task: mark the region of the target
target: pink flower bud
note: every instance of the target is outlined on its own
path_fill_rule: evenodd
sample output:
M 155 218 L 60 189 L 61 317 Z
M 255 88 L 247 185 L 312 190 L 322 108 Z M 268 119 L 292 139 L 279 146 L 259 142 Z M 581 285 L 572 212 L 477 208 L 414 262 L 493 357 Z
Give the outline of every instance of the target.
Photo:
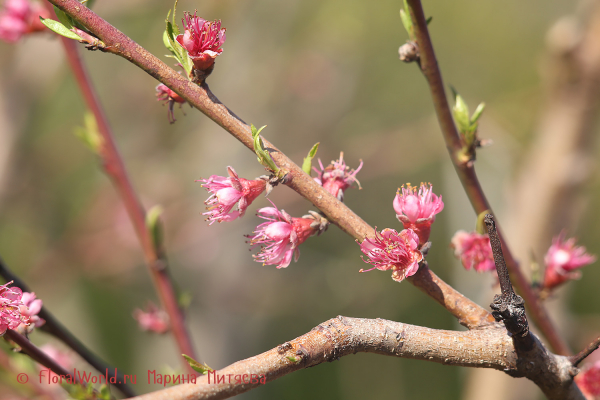
M 444 204 L 440 195 L 439 197 L 432 192 L 432 185 L 426 186 L 423 182 L 418 189 L 408 183 L 399 188 L 393 201 L 393 207 L 396 212 L 398 220 L 403 223 L 404 229 L 412 229 L 419 237 L 419 244 L 422 245 L 428 241 L 432 224 L 435 220 L 435 216 L 444 209 Z
M 158 100 L 163 102 L 168 105 L 168 119 L 171 124 L 175 122 L 174 113 L 174 104 L 177 103 L 182 104 L 186 101 L 175 92 L 163 84 L 159 84 L 156 88 L 156 95 Z
M 346 165 L 343 159 L 343 152 L 341 152 L 339 160 L 333 161 L 325 169 L 320 159 L 318 160 L 321 171 L 313 167 L 313 170 L 319 175 L 313 179 L 330 193 L 341 201 L 343 201 L 344 193 L 352 184 L 356 182 L 360 189 L 360 184 L 355 175 L 359 172 L 363 165 L 362 159 L 356 170 L 352 169 Z
M 563 283 L 568 280 L 579 279 L 582 274 L 578 271 L 574 271 L 594 262 L 596 257 L 586 253 L 585 247 L 579 246 L 575 246 L 575 238 L 565 240 L 565 232 L 561 232 L 553 241 L 545 256 L 544 261 L 546 265 L 543 287 L 546 289 L 551 289 Z
M 483 235 L 476 232 L 467 232 L 459 229 L 451 240 L 451 247 L 453 247 L 455 256 L 460 259 L 465 269 L 469 270 L 472 268 L 479 272 L 496 270 L 489 238 L 487 234 Z
M 360 272 L 366 272 L 375 269 L 384 270 L 392 270 L 392 277 L 395 281 L 400 282 L 406 278 L 415 274 L 418 270 L 419 266 L 419 262 L 423 260 L 423 255 L 418 249 L 419 239 L 416 233 L 409 229 L 404 230 L 399 233 L 393 229 L 384 229 L 383 231 L 377 232 L 374 238 L 365 238 L 360 246 L 361 251 L 369 258 L 366 261 L 363 257 L 363 261 L 373 265 L 373 268 L 366 270 L 361 269 Z
M 202 215 L 206 215 L 210 225 L 215 222 L 224 222 L 233 220 L 244 215 L 247 208 L 266 188 L 267 182 L 262 179 L 250 180 L 239 178 L 233 167 L 227 167 L 228 171 L 229 177 L 225 177 L 213 175 L 208 179 L 202 179 L 197 182 L 205 182 L 201 185 L 206 188 L 212 195 L 205 202 L 208 211 Z M 238 203 L 238 211 L 232 211 L 233 207 Z
M 587 367 L 574 378 L 574 379 L 580 389 L 586 397 L 586 398 L 591 400 L 600 398 L 600 361 L 598 361 L 593 364 L 586 366 Z
M 195 12 L 193 16 L 186 12 L 183 22 L 184 28 L 184 33 L 177 36 L 176 39 L 187 51 L 196 69 L 203 71 L 212 70 L 215 58 L 224 51 L 220 48 L 224 43 L 226 38 L 225 33 L 226 29 L 221 27 L 221 20 L 210 22 L 198 17 Z
M 140 309 L 134 309 L 133 316 L 137 321 L 140 329 L 161 334 L 167 332 L 169 329 L 169 319 L 167 313 L 159 308 L 151 302 L 148 302 L 145 312 Z
M 259 210 L 256 215 L 268 221 L 257 226 L 252 235 L 246 235 L 250 240 L 249 242 L 253 248 L 260 245 L 261 249 L 259 253 L 253 256 L 255 261 L 263 263 L 263 265 L 277 265 L 277 268 L 286 268 L 291 262 L 293 255 L 296 262 L 300 254 L 298 246 L 304 242 L 308 237 L 321 232 L 314 218 L 293 218 L 283 210 L 278 210 L 272 202 L 273 207 L 266 207 Z

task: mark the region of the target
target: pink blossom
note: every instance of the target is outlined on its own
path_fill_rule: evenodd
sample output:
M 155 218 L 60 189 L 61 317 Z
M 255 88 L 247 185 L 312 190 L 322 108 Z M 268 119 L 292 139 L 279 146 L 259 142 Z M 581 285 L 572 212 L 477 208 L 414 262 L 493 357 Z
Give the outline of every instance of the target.
M 163 102 L 168 105 L 168 119 L 171 124 L 175 122 L 174 113 L 174 103 L 182 104 L 186 101 L 175 92 L 163 84 L 159 84 L 156 88 L 156 95 L 158 100 Z
M 139 327 L 143 330 L 161 334 L 167 332 L 169 328 L 169 319 L 167 313 L 164 311 L 159 309 L 152 302 L 148 302 L 145 312 L 140 309 L 135 309 L 133 313 L 134 318 L 137 320 Z
M 411 229 L 416 232 L 419 237 L 419 243 L 422 245 L 428 241 L 432 224 L 435 220 L 435 216 L 443 210 L 444 206 L 441 195 L 439 197 L 433 193 L 431 183 L 428 188 L 423 182 L 418 189 L 408 183 L 399 188 L 393 201 L 393 207 L 396 212 L 398 220 L 403 223 L 404 229 Z
M 563 283 L 568 280 L 580 278 L 581 273 L 575 270 L 592 263 L 596 260 L 595 256 L 586 253 L 585 247 L 581 246 L 575 246 L 575 238 L 565 240 L 564 232 L 561 232 L 553 241 L 545 256 L 544 260 L 546 265 L 543 288 L 547 289 L 551 289 Z
M 212 69 L 216 57 L 224 51 L 220 48 L 224 43 L 226 38 L 225 33 L 226 29 L 221 27 L 221 21 L 207 21 L 197 16 L 195 11 L 193 16 L 186 12 L 183 22 L 184 28 L 184 33 L 177 36 L 176 40 L 187 50 L 195 68 L 203 71 Z
M 264 263 L 262 265 L 277 265 L 277 268 L 286 268 L 291 262 L 293 255 L 296 262 L 300 254 L 298 246 L 309 237 L 320 232 L 317 224 L 315 218 L 293 218 L 283 210 L 278 210 L 273 203 L 273 207 L 266 207 L 258 210 L 257 215 L 267 221 L 257 226 L 252 235 L 247 235 L 253 248 L 260 245 L 261 249 L 257 255 L 253 255 L 255 261 Z
M 266 188 L 267 183 L 264 179 L 248 180 L 239 177 L 232 167 L 227 167 L 229 177 L 225 177 L 213 175 L 207 180 L 203 179 L 196 181 L 205 182 L 201 185 L 206 188 L 212 195 L 205 202 L 208 211 L 202 214 L 207 216 L 207 221 L 210 221 L 209 225 L 215 222 L 231 221 L 243 216 L 247 208 Z M 232 211 L 233 207 L 238 203 L 238 211 Z
M 392 269 L 392 277 L 395 281 L 400 282 L 406 278 L 415 274 L 418 270 L 419 266 L 419 262 L 423 260 L 423 255 L 418 249 L 419 240 L 417 234 L 408 228 L 399 233 L 393 229 L 386 229 L 376 233 L 374 238 L 366 238 L 360 245 L 360 249 L 368 258 L 368 260 L 363 259 L 366 263 L 373 264 L 373 268 L 366 270 L 361 269 L 360 272 L 365 272 L 370 271 L 376 268 L 383 271 Z
M 325 169 L 320 159 L 318 160 L 321 171 L 313 167 L 313 170 L 319 175 L 313 179 L 325 189 L 341 201 L 343 201 L 344 193 L 352 184 L 356 182 L 360 189 L 360 184 L 355 175 L 359 172 L 363 165 L 362 159 L 357 169 L 350 169 L 343 160 L 343 152 L 341 152 L 339 160 L 333 161 Z
M 488 234 L 482 235 L 476 232 L 467 232 L 459 229 L 451 240 L 451 247 L 453 247 L 455 256 L 460 259 L 465 269 L 469 270 L 472 268 L 478 272 L 495 270 L 495 264 Z
M 32 3 L 28 0 L 5 0 L 4 7 L 0 12 L 0 40 L 12 43 L 17 42 L 20 38 L 26 34 L 38 31 L 44 30 L 45 26 L 39 21 L 39 16 L 46 18 L 50 16 L 44 7 L 37 3 Z
M 598 361 L 593 364 L 588 366 L 581 372 L 574 379 L 576 383 L 587 399 L 593 400 L 596 399 L 600 399 L 600 361 Z
M 7 329 L 15 329 L 22 323 L 29 324 L 29 320 L 27 316 L 21 314 L 21 306 L 23 305 L 22 298 L 23 294 L 20 288 L 16 287 L 9 287 L 7 286 L 13 282 L 8 283 L 0 286 L 0 335 L 3 335 Z
M 43 326 L 46 321 L 37 315 L 41 310 L 43 303 L 41 299 L 36 299 L 35 293 L 31 292 L 23 292 L 21 300 L 22 300 L 23 304 L 21 307 L 21 314 L 29 319 L 28 324 L 21 324 L 18 328 L 19 331 L 23 333 L 30 333 L 34 328 Z

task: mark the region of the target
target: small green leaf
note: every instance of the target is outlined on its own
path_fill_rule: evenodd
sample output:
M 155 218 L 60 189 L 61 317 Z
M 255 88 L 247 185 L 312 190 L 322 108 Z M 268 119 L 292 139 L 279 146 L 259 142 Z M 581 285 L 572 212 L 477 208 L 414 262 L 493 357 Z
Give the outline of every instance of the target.
M 205 376 L 208 372 L 212 371 L 214 370 L 207 365 L 208 364 L 200 363 L 189 356 L 185 354 L 181 354 L 186 360 L 192 369 L 193 369 L 197 372 Z
M 487 229 L 485 228 L 484 219 L 486 214 L 491 214 L 491 210 L 486 210 L 479 214 L 478 215 L 476 225 L 476 232 L 483 235 L 483 234 L 487 234 Z
M 175 36 L 176 36 L 180 34 L 180 33 L 179 29 L 175 20 L 176 16 L 176 11 L 178 0 L 175 0 L 173 11 L 172 19 L 172 23 L 174 27 L 173 32 L 174 30 Z
M 276 174 L 279 172 L 279 169 L 274 162 L 271 157 L 268 151 L 264 147 L 264 143 L 261 138 L 260 133 L 266 126 L 266 125 L 258 129 L 251 123 L 251 129 L 253 140 L 254 146 L 254 150 L 257 156 L 259 163 L 267 168 Z
M 165 30 L 163 34 L 163 42 L 165 46 L 171 53 L 175 54 L 175 51 L 171 45 L 167 31 Z
M 111 395 L 110 390 L 106 384 L 102 384 L 100 387 L 98 398 L 98 399 L 105 400 L 111 400 Z
M 453 112 L 456 122 L 459 131 L 463 133 L 468 131 L 470 127 L 469 111 L 466 103 L 462 97 L 458 94 L 456 94 L 455 99 L 455 104 L 453 108 Z
M 162 207 L 158 205 L 155 205 L 147 212 L 146 217 L 146 225 L 151 235 L 154 247 L 159 254 L 162 248 L 163 235 L 162 228 L 162 224 L 160 220 L 160 217 L 164 211 Z
M 302 168 L 304 172 L 310 176 L 312 167 L 312 161 L 316 154 L 319 146 L 320 142 L 317 142 L 311 149 L 308 154 L 306 158 L 304 158 Z
M 74 132 L 76 136 L 80 138 L 83 142 L 93 153 L 98 154 L 100 150 L 103 143 L 103 139 L 98 129 L 96 120 L 93 114 L 88 111 L 84 116 L 84 127 L 76 127 Z
M 178 299 L 178 303 L 180 307 L 184 310 L 186 310 L 190 305 L 193 298 L 193 295 L 188 291 L 184 291 L 179 294 Z
M 470 120 L 471 124 L 472 125 L 476 124 L 485 108 L 485 102 L 484 104 L 483 102 L 479 104 Z
M 414 29 L 412 23 L 412 21 L 410 17 L 405 10 L 401 9 L 400 12 L 400 17 L 403 25 L 409 36 L 410 40 L 414 40 Z
M 426 24 L 429 25 L 433 18 L 433 16 L 430 16 L 430 17 L 426 19 Z
M 60 35 L 68 38 L 80 41 L 83 40 L 82 38 L 70 30 L 60 22 L 50 19 L 45 19 L 40 16 L 40 21 L 47 27 L 51 30 Z
M 55 6 L 54 5 L 54 10 L 60 22 L 69 30 L 73 28 L 74 24 L 72 18 L 66 14 L 66 13 Z
M 295 357 L 291 356 L 287 356 L 286 358 L 293 363 L 298 363 L 300 360 Z

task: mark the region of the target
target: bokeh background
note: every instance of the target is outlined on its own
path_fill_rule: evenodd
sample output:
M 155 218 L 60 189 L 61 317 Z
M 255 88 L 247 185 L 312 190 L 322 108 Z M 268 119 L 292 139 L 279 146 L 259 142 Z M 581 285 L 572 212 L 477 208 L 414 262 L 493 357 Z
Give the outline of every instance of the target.
M 346 203 L 372 226 L 400 228 L 391 205 L 396 189 L 404 183 L 431 182 L 446 204 L 431 230 L 433 247 L 428 257 L 430 269 L 485 307 L 493 299 L 492 277 L 464 270 L 448 245 L 457 229 L 473 230 L 476 218 L 449 161 L 426 84 L 417 66 L 399 62 L 396 49 L 408 39 L 398 16 L 402 1 L 314 0 L 210 0 L 199 2 L 180 0 L 177 11 L 195 10 L 205 19 L 221 19 L 228 38 L 208 82 L 215 95 L 246 122 L 266 127 L 263 134 L 299 164 L 315 142 L 321 142 L 318 157 L 326 164 L 342 152 L 351 168 L 365 161 L 358 177 L 363 188 L 346 192 Z M 441 329 L 462 329 L 448 312 L 408 283 L 397 284 L 387 272 L 357 273 L 364 265 L 356 243 L 333 225 L 325 234 L 302 244 L 300 260 L 282 271 L 253 261 L 244 237 L 260 222 L 253 211 L 270 204 L 261 195 L 243 219 L 208 227 L 202 215 L 207 192 L 194 180 L 224 174 L 229 164 L 242 176 L 251 179 L 264 173 L 253 154 L 205 116 L 186 105 L 175 110 L 176 124 L 168 124 L 166 107 L 155 99 L 156 80 L 121 58 L 87 50 L 83 55 L 102 100 L 133 183 L 146 208 L 158 204 L 165 208 L 166 248 L 172 274 L 180 290 L 192 296 L 186 317 L 200 356 L 215 369 L 273 348 L 338 315 L 386 319 Z M 88 346 L 124 373 L 137 374 L 136 390 L 141 393 L 161 388 L 147 383 L 147 370 L 167 371 L 182 365 L 172 338 L 140 332 L 131 313 L 156 298 L 136 237 L 119 198 L 95 157 L 73 133 L 83 122 L 85 105 L 65 61 L 60 41 L 48 34 L 27 38 L 14 45 L 0 45 L 0 255 L 60 320 Z M 453 85 L 473 108 L 483 100 L 487 106 L 480 125 L 480 136 L 494 143 L 478 152 L 477 168 L 483 186 L 501 222 L 506 221 L 511 243 L 526 250 L 517 254 L 527 271 L 533 254 L 540 262 L 552 236 L 564 228 L 593 254 L 600 254 L 598 215 L 600 196 L 595 125 L 590 124 L 585 150 L 589 160 L 584 171 L 564 172 L 578 183 L 568 190 L 574 200 L 562 206 L 574 211 L 567 216 L 547 215 L 559 229 L 545 231 L 543 241 L 530 244 L 519 232 L 532 223 L 520 210 L 542 199 L 515 200 L 519 180 L 528 173 L 527 163 L 540 135 L 552 83 L 553 48 L 578 39 L 577 21 L 584 21 L 590 2 L 547 0 L 489 2 L 428 0 L 424 5 L 445 83 Z M 478 390 L 498 391 L 501 398 L 541 398 L 540 392 L 525 381 L 511 381 L 508 389 L 501 371 L 477 376 L 462 368 L 368 354 L 359 354 L 290 375 L 239 397 L 243 399 L 452 399 L 477 398 Z M 549 301 L 556 324 L 574 349 L 579 349 L 600 330 L 598 266 L 589 266 L 582 280 L 570 284 Z M 155 55 L 167 54 L 161 40 L 169 2 L 97 0 L 94 10 Z M 293 216 L 303 216 L 312 205 L 281 185 L 269 198 Z M 1 375 L 0 398 L 33 397 L 6 372 Z M 30 336 L 37 345 L 55 341 L 40 331 Z

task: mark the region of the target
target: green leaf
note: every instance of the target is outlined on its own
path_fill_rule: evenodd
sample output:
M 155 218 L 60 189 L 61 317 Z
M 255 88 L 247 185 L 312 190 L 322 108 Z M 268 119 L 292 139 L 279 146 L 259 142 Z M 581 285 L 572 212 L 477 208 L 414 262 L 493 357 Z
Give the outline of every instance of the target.
M 295 357 L 291 356 L 287 356 L 286 358 L 293 363 L 297 363 L 301 360 Z
M 312 165 L 312 161 L 316 154 L 319 146 L 320 142 L 317 142 L 311 149 L 308 154 L 306 158 L 304 158 L 302 167 L 303 171 L 309 175 L 310 177 L 311 173 Z
M 271 157 L 268 151 L 264 148 L 264 144 L 260 135 L 260 133 L 266 126 L 266 125 L 258 129 L 251 123 L 251 130 L 253 139 L 254 149 L 260 164 L 266 167 L 274 173 L 277 174 L 279 171 L 279 169 L 274 162 Z
M 155 205 L 147 212 L 146 217 L 146 225 L 149 232 L 150 232 L 153 243 L 155 250 L 159 253 L 162 248 L 163 236 L 162 228 L 162 224 L 160 220 L 160 217 L 164 211 L 162 207 L 158 205 Z
M 175 29 L 173 24 L 168 20 L 171 11 L 168 12 L 166 23 L 166 30 L 163 36 L 163 41 L 166 41 L 165 46 L 170 50 L 182 66 L 186 72 L 189 79 L 189 77 L 193 67 L 193 64 L 190 58 L 186 49 L 179 44 L 176 39 Z
M 176 16 L 176 11 L 178 0 L 175 0 L 174 6 L 173 8 L 172 23 L 174 28 L 173 30 L 176 36 L 180 34 L 180 33 L 179 29 L 175 20 Z
M 181 354 L 186 360 L 192 369 L 193 369 L 197 372 L 203 375 L 206 375 L 209 371 L 213 371 L 214 370 L 207 365 L 203 363 L 200 363 L 189 356 L 185 354 Z
M 456 94 L 455 99 L 455 104 L 453 108 L 453 112 L 456 122 L 459 131 L 463 133 L 470 129 L 470 122 L 468 106 L 462 97 L 458 94 Z
M 414 29 L 412 23 L 412 21 L 410 17 L 405 10 L 401 9 L 400 12 L 400 17 L 403 25 L 408 34 L 410 39 L 414 41 Z
M 45 19 L 40 16 L 40 21 L 47 27 L 51 30 L 60 35 L 68 38 L 80 41 L 83 40 L 82 38 L 70 30 L 60 22 L 50 19 Z
M 87 111 L 84 117 L 84 127 L 76 127 L 74 132 L 76 136 L 80 138 L 86 146 L 95 154 L 99 154 L 101 147 L 103 143 L 103 139 L 98 129 L 96 120 L 94 116 L 91 112 Z
M 433 16 L 430 16 L 430 17 L 426 19 L 426 24 L 429 25 L 433 18 Z
M 55 6 L 54 5 L 54 10 L 60 22 L 69 30 L 73 28 L 74 24 L 72 18 L 66 14 L 66 13 Z
M 485 108 L 485 102 L 484 104 L 483 102 L 479 104 L 470 120 L 471 124 L 472 125 L 476 124 Z
M 165 30 L 163 34 L 163 42 L 165 46 L 171 53 L 175 54 L 175 50 L 174 49 L 171 45 L 167 31 Z

